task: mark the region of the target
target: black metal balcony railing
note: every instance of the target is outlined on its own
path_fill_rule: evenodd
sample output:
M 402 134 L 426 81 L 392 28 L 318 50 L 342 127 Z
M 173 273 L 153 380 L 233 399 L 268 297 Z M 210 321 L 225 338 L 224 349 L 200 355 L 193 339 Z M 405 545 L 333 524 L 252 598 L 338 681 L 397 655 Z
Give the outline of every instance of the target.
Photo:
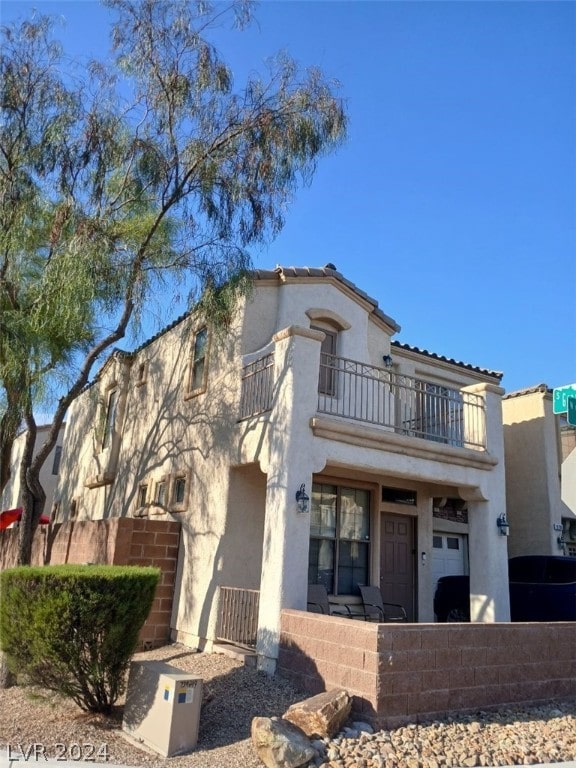
M 243 367 L 242 375 L 242 384 L 239 420 L 270 411 L 272 404 L 272 396 L 274 353 L 270 353 Z
M 412 377 L 398 374 L 390 370 L 327 354 L 322 354 L 318 382 L 318 412 L 375 425 L 397 433 L 455 446 L 482 450 L 486 448 L 484 400 L 481 396 Z M 272 408 L 272 395 L 273 353 L 245 366 L 243 371 L 240 419 L 266 412 Z

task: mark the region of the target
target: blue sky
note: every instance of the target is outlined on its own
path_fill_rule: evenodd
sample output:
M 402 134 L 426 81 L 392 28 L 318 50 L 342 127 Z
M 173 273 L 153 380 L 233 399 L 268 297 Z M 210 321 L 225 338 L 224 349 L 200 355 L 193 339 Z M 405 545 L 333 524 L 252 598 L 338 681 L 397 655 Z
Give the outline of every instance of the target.
M 321 266 L 329 262 L 378 301 L 382 309 L 401 325 L 399 341 L 490 369 L 504 371 L 503 385 L 508 392 L 543 382 L 552 387 L 576 383 L 576 3 L 543 1 L 364 2 L 263 0 L 257 11 L 258 24 L 241 33 L 219 33 L 222 54 L 232 65 L 239 88 L 246 70 L 261 70 L 266 57 L 285 47 L 302 65 L 319 65 L 327 75 L 339 80 L 350 118 L 349 139 L 341 149 L 321 161 L 311 187 L 299 190 L 281 235 L 265 250 L 253 252 L 254 263 L 263 269 L 281 265 Z M 3 0 L 2 23 L 35 8 L 66 17 L 65 45 L 74 54 L 102 53 L 107 43 L 107 13 L 97 2 Z

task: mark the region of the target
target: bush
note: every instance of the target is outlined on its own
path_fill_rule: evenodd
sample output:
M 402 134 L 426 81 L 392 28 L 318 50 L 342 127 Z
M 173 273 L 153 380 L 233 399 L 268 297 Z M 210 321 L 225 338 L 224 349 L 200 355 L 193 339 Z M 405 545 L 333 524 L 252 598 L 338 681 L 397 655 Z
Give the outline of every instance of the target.
M 108 714 L 116 700 L 124 691 L 128 664 L 137 644 L 139 632 L 150 611 L 160 573 L 158 569 L 146 567 L 61 565 L 37 567 L 26 566 L 10 569 L 0 573 L 0 645 L 7 655 L 9 664 L 13 671 L 26 674 L 31 683 L 63 694 L 73 699 L 83 710 Z

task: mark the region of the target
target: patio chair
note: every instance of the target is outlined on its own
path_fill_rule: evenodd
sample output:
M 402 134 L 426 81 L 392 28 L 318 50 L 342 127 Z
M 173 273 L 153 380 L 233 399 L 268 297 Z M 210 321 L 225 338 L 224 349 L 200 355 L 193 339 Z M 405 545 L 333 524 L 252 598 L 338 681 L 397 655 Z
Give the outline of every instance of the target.
M 307 609 L 308 611 L 331 615 L 344 616 L 350 618 L 355 618 L 349 606 L 342 604 L 330 604 L 328 594 L 326 588 L 320 584 L 312 584 L 308 586 Z
M 384 622 L 407 622 L 407 615 L 403 606 L 399 604 L 384 602 L 382 596 L 379 586 L 365 586 L 359 585 L 365 612 L 366 620 Z

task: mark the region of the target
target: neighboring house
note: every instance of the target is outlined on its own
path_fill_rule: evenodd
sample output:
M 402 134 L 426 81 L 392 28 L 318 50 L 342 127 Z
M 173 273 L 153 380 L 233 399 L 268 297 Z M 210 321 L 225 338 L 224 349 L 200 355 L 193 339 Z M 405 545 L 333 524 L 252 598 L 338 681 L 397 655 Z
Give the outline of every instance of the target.
M 26 432 L 21 432 L 16 439 L 12 451 L 11 457 L 10 478 L 0 498 L 0 510 L 6 510 L 20 507 L 22 502 L 20 471 L 25 442 Z M 50 515 L 53 505 L 54 492 L 57 485 L 61 462 L 65 425 L 63 425 L 59 433 L 58 439 L 56 444 L 50 453 L 40 472 L 40 481 L 46 494 L 46 504 L 45 511 L 46 515 Z M 50 426 L 38 426 L 35 446 L 40 447 Z
M 323 268 L 281 268 L 256 271 L 254 286 L 224 336 L 215 336 L 207 320 L 192 313 L 183 317 L 131 354 L 116 350 L 69 412 L 63 468 L 57 494 L 60 519 L 96 519 L 129 515 L 181 521 L 180 554 L 172 623 L 174 640 L 205 649 L 222 633 L 217 624 L 219 587 L 241 588 L 246 601 L 259 595 L 257 647 L 261 669 L 275 669 L 281 608 L 306 608 L 307 583 L 323 582 L 335 601 L 359 601 L 357 584 L 380 584 L 387 600 L 404 604 L 411 621 L 434 622 L 433 595 L 438 574 L 469 571 L 473 621 L 509 621 L 506 540 L 496 524 L 505 507 L 500 374 L 392 341 L 400 326 L 380 310 L 376 302 L 329 265 Z
M 576 556 L 576 428 L 567 424 L 566 415 L 553 414 L 553 391 L 544 384 L 507 394 L 502 400 L 505 448 L 507 513 L 510 526 L 509 545 L 509 556 L 536 554 L 559 555 L 563 554 Z

